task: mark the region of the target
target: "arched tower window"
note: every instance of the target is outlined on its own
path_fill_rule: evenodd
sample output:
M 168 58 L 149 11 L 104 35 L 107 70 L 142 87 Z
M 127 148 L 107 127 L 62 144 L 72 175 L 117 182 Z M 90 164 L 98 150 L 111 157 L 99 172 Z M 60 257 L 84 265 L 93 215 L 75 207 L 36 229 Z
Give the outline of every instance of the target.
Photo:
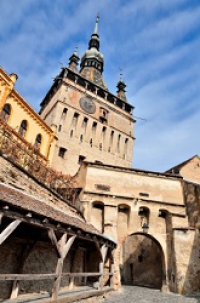
M 117 148 L 116 149 L 117 153 L 120 153 L 120 142 L 121 136 L 119 133 L 117 141 Z
M 83 121 L 82 122 L 82 127 L 81 125 L 83 133 L 84 133 L 85 135 L 88 121 L 88 118 L 84 117 Z
M 19 130 L 19 134 L 24 138 L 26 134 L 27 130 L 27 121 L 25 120 L 24 119 L 21 123 Z
M 125 140 L 124 151 L 123 158 L 126 159 L 127 155 L 128 147 L 128 143 L 129 141 L 127 137 Z
M 1 119 L 5 122 L 7 123 L 9 119 L 11 112 L 11 108 L 10 104 L 5 104 L 2 110 L 1 115 Z
M 114 131 L 111 131 L 110 136 L 109 147 L 108 152 L 110 152 L 113 144 L 114 135 Z
M 41 141 L 42 139 L 41 134 L 38 134 L 36 137 L 34 145 L 35 148 L 39 150 L 41 145 Z

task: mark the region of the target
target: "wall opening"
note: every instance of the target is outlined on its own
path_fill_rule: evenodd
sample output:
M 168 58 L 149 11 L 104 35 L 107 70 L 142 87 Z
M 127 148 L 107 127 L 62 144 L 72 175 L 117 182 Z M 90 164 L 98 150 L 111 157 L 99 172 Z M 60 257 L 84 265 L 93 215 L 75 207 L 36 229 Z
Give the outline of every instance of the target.
M 162 249 L 158 241 L 151 236 L 142 233 L 133 234 L 128 236 L 123 244 L 123 252 L 120 265 L 121 277 L 122 282 L 126 284 L 139 286 L 150 287 L 158 289 L 161 289 L 162 284 L 165 280 L 165 274 L 164 257 Z

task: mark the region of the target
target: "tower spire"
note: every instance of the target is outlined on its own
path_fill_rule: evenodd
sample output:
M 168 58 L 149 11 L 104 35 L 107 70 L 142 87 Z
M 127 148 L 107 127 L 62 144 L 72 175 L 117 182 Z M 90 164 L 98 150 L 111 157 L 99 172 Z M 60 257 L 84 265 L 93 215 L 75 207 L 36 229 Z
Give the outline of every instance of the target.
M 94 30 L 93 35 L 98 35 L 98 25 L 100 17 L 99 13 L 98 12 L 96 19 Z
M 107 88 L 102 77 L 102 74 L 104 66 L 104 59 L 103 54 L 99 51 L 100 45 L 100 41 L 98 31 L 99 18 L 100 18 L 99 14 L 98 12 L 95 23 L 94 30 L 89 41 L 88 49 L 83 55 L 81 59 L 80 70 L 80 74 L 85 77 L 89 80 L 94 82 L 99 85 L 105 88 Z

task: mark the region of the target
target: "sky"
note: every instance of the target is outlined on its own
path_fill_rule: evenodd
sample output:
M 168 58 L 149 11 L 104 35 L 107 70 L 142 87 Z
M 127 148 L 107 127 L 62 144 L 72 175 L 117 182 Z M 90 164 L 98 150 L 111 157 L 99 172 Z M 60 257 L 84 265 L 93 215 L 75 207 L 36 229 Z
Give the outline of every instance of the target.
M 123 74 L 123 78 L 127 85 L 127 100 L 134 106 L 135 128 L 135 141 L 133 161 L 133 166 L 137 168 L 162 172 L 197 154 L 200 154 L 200 29 L 200 0 L 65 0 L 0 0 L 0 64 L 7 73 L 16 73 L 19 77 L 15 88 L 35 110 L 39 111 L 40 103 L 53 82 L 53 78 L 58 74 L 62 66 L 68 66 L 69 58 L 77 45 L 79 56 L 83 54 L 88 46 L 88 42 L 93 31 L 97 12 L 100 14 L 99 28 L 100 42 L 100 50 L 104 56 L 104 80 L 111 92 L 116 94 L 116 85 L 119 80 L 121 67 Z

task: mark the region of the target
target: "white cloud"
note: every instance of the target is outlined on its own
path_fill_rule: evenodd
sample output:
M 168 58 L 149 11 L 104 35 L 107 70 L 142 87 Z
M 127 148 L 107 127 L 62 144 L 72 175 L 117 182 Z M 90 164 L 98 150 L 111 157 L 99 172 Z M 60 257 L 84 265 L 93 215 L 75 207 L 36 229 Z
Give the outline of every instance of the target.
M 200 144 L 198 139 L 200 114 L 198 109 L 200 80 L 200 60 L 199 56 L 200 40 L 196 32 L 200 24 L 200 8 L 195 4 L 196 0 L 151 0 L 122 1 L 104 0 L 99 1 L 89 0 L 56 0 L 52 2 L 48 0 L 0 0 L 0 64 L 9 72 L 16 72 L 19 76 L 17 87 L 18 91 L 38 110 L 40 102 L 52 83 L 52 79 L 59 71 L 61 61 L 66 66 L 76 44 L 79 46 L 79 54 L 82 55 L 85 50 L 93 28 L 97 12 L 100 12 L 100 26 L 101 49 L 105 57 L 105 67 L 104 78 L 110 90 L 115 93 L 115 86 L 119 78 L 119 67 L 123 68 L 124 78 L 128 85 L 127 94 L 131 103 L 136 106 L 135 114 L 147 119 L 147 121 L 138 120 L 136 127 L 135 165 L 144 169 L 163 170 L 198 153 L 200 148 Z

